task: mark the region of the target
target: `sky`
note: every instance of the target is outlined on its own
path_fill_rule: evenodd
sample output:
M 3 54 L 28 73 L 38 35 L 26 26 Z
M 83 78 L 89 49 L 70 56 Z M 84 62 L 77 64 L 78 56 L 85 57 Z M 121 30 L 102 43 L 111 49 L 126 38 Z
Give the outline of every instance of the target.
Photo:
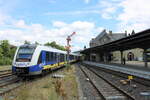
M 106 31 L 112 30 L 112 32 L 125 32 L 125 29 L 129 33 L 131 33 L 133 29 L 137 32 L 150 28 L 150 8 L 149 3 L 150 5 L 150 0 L 0 0 L 0 41 L 5 39 L 9 40 L 11 44 L 18 45 L 16 46 L 23 44 L 26 39 L 32 43 L 36 41 L 42 44 L 49 42 L 55 41 L 59 44 L 66 46 L 66 37 L 73 32 L 77 33 L 72 37 L 71 46 L 72 51 L 80 50 L 84 48 L 84 46 L 89 47 L 89 41 L 96 36 L 104 29 L 108 30 Z

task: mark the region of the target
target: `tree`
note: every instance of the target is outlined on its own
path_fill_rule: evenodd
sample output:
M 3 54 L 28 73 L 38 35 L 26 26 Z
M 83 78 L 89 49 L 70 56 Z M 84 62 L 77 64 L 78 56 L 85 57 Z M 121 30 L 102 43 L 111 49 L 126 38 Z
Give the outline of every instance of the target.
M 9 41 L 7 40 L 2 40 L 1 43 L 2 54 L 7 57 L 10 57 L 10 53 L 8 52 L 10 52 L 10 48 Z
M 10 45 L 8 40 L 4 40 L 0 41 L 0 65 L 8 65 L 12 63 L 12 59 L 13 59 L 16 49 L 16 47 L 12 45 Z
M 50 46 L 56 48 L 57 48 L 57 45 L 55 41 L 54 41 L 50 43 Z
M 31 44 L 30 41 L 25 40 L 24 43 L 25 44 Z
M 66 51 L 65 47 L 57 44 L 54 40 L 53 42 L 50 43 L 50 42 L 45 43 L 44 45 L 46 46 L 50 46 L 57 49 L 61 50 Z
M 39 44 L 36 40 L 34 44 L 36 45 L 40 45 L 40 42 Z
M 0 60 L 2 58 L 3 54 L 2 53 L 3 51 L 0 45 Z
M 12 60 L 14 56 L 17 48 L 15 47 L 13 48 L 11 48 L 10 51 L 10 57 Z

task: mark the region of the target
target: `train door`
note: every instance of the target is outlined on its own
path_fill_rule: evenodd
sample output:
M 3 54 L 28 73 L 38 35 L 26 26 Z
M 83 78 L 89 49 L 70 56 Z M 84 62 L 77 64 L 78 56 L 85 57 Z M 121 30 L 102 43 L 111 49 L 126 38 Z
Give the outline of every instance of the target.
M 42 53 L 42 62 L 45 66 L 46 62 L 46 52 L 44 51 L 40 52 Z
M 65 53 L 64 58 L 65 64 L 67 61 L 67 55 Z

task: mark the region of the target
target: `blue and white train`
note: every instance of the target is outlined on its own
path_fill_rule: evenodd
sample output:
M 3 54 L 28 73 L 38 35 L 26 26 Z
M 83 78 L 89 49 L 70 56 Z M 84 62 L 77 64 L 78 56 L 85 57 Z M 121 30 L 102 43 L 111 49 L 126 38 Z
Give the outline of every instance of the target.
M 64 51 L 60 51 L 62 50 L 55 49 L 51 47 L 45 46 L 28 45 L 21 45 L 23 46 L 19 46 L 16 51 L 12 65 L 12 70 L 13 74 L 20 75 L 30 76 L 31 75 L 37 75 L 41 74 L 46 71 L 52 70 L 60 67 L 67 63 L 67 53 Z M 79 56 L 76 54 L 71 53 L 69 57 L 69 62 L 74 62 L 78 60 Z

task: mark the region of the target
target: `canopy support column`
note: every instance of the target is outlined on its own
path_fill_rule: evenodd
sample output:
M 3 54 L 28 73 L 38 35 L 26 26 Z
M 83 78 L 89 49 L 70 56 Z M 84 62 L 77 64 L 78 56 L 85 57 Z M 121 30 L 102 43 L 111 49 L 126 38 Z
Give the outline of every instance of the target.
M 123 50 L 120 51 L 121 55 L 121 64 L 125 64 L 123 56 Z
M 143 56 L 144 60 L 143 58 L 144 62 L 144 66 L 147 67 L 148 67 L 147 54 L 146 50 L 148 49 L 144 49 Z

